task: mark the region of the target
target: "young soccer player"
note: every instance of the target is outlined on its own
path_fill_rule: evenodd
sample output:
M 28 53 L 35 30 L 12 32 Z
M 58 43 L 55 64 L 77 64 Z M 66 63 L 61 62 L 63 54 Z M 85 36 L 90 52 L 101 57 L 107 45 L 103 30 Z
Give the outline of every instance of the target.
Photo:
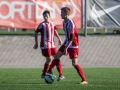
M 60 57 L 64 55 L 69 54 L 70 59 L 72 60 L 72 64 L 77 71 L 79 75 L 82 79 L 83 80 L 79 83 L 82 84 L 87 84 L 86 78 L 83 71 L 81 67 L 79 66 L 77 61 L 78 61 L 79 45 L 79 41 L 78 32 L 76 28 L 75 23 L 70 19 L 69 18 L 70 12 L 70 8 L 66 7 L 63 7 L 61 10 L 61 16 L 64 21 L 63 22 L 63 28 L 65 32 L 65 37 L 66 37 L 64 42 L 63 44 L 59 49 L 56 55 L 55 56 L 55 57 L 50 66 L 49 71 L 53 72 L 52 71 L 52 68 L 56 65 L 58 69 L 59 74 L 60 74 L 58 78 L 58 82 L 59 81 L 65 78 L 63 75 L 62 70 L 61 62 L 60 61 Z
M 54 35 L 58 38 L 60 46 L 62 43 L 61 39 L 56 30 L 56 27 L 54 23 L 50 21 L 50 11 L 47 10 L 43 12 L 43 15 L 44 21 L 39 24 L 37 28 L 37 30 L 36 28 L 34 33 L 35 37 L 35 42 L 34 49 L 37 49 L 38 47 L 38 34 L 40 31 L 41 35 L 41 41 L 40 46 L 42 53 L 42 54 L 46 59 L 46 61 L 44 65 L 43 74 L 42 73 L 41 78 L 44 78 L 45 74 L 47 73 L 52 60 L 52 56 L 53 56 L 55 55 L 57 51 L 54 40 Z

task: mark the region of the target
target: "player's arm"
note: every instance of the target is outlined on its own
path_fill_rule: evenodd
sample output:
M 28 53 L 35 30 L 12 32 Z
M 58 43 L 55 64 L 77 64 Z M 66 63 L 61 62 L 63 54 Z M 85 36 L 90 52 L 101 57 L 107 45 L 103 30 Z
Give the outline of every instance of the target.
M 62 43 L 62 41 L 57 31 L 55 29 L 55 35 L 58 39 L 59 41 L 59 45 L 63 44 Z
M 35 43 L 34 47 L 32 48 L 37 49 L 38 47 L 38 32 L 40 32 L 42 28 L 42 27 L 41 23 L 37 28 L 37 29 L 34 30 Z
M 62 41 L 57 31 L 56 25 L 55 27 L 54 25 L 55 36 L 58 38 L 59 42 L 58 44 L 61 45 L 62 43 Z
M 67 50 L 72 43 L 72 42 L 74 38 L 74 24 L 71 22 L 69 26 L 69 30 L 68 30 L 70 33 L 70 37 L 68 39 L 68 43 L 64 50 L 64 54 L 68 53 L 67 52 Z
M 74 35 L 72 34 L 70 34 L 70 37 L 68 41 L 68 45 L 65 47 L 68 49 L 72 42 L 74 38 Z
M 32 48 L 37 49 L 38 47 L 38 34 L 35 29 L 34 31 L 35 43 L 34 47 Z
M 65 47 L 64 54 L 68 53 L 67 52 L 67 50 L 71 44 L 74 38 L 73 32 L 72 34 L 71 32 L 70 37 L 68 41 L 68 45 Z

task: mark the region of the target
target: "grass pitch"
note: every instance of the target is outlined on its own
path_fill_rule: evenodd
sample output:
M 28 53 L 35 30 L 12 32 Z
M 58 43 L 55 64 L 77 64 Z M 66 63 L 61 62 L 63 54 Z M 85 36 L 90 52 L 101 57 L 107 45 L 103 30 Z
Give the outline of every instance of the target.
M 33 35 L 34 33 L 34 29 L 28 29 L 25 31 L 20 30 L 22 29 L 17 29 L 17 31 L 12 30 L 8 32 L 6 28 L 5 30 L 0 29 L 0 35 Z M 87 34 L 90 35 L 100 35 L 113 34 L 113 30 L 107 30 L 107 33 L 104 32 L 106 31 L 102 30 L 104 29 L 98 30 L 97 29 L 95 33 L 93 29 L 89 29 L 88 31 L 87 29 Z M 64 35 L 65 33 L 63 29 L 59 29 L 57 30 L 60 35 Z M 82 29 L 78 29 L 78 34 L 80 35 L 84 35 L 84 30 Z
M 46 84 L 44 80 L 40 78 L 42 71 L 42 69 L 36 68 L 31 68 L 33 69 L 27 68 L 9 68 L 11 69 L 5 68 L 0 68 L 0 90 L 120 90 L 120 68 L 85 68 L 83 69 L 87 78 L 88 82 L 88 84 L 86 85 L 81 85 L 77 83 L 81 81 L 81 79 L 78 75 L 75 69 L 73 68 L 64 68 L 63 71 L 66 78 L 65 79 L 61 81 L 57 81 L 57 77 L 55 80 L 53 84 Z M 58 76 L 57 70 L 55 68 L 53 71 L 56 76 Z

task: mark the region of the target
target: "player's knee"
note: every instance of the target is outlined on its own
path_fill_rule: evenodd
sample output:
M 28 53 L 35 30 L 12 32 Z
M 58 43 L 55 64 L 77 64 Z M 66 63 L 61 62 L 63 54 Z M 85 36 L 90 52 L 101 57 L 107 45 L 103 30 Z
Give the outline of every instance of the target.
M 49 64 L 53 61 L 51 60 L 47 60 L 46 63 Z
M 54 59 L 58 59 L 58 57 L 59 56 L 55 55 Z
M 60 59 L 60 57 L 64 54 L 62 52 L 58 51 L 56 55 L 55 54 L 54 59 Z
M 57 53 L 54 57 L 54 59 L 59 59 L 60 58 L 58 54 Z
M 73 67 L 75 66 L 75 63 L 72 63 Z
M 50 62 L 53 60 L 49 59 L 46 61 Z
M 49 64 L 52 62 L 52 59 L 49 57 L 46 58 L 46 63 Z
M 78 65 L 76 63 L 72 63 L 73 67 L 74 66 Z

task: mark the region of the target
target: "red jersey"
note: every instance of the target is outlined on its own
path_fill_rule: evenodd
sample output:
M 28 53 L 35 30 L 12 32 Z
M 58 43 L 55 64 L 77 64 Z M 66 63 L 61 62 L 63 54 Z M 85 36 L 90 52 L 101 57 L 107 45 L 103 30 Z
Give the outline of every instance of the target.
M 72 42 L 72 43 L 69 48 L 78 48 L 79 44 L 79 40 L 78 33 L 76 26 L 72 20 L 70 18 L 67 22 L 63 21 L 63 30 L 64 28 L 66 38 L 63 45 L 66 46 L 68 45 L 68 42 L 70 38 L 70 34 L 73 34 L 74 38 Z
M 56 27 L 54 23 L 52 22 L 47 23 L 43 22 L 41 23 L 40 23 L 35 31 L 38 33 L 39 31 L 41 34 L 41 40 L 40 45 L 41 49 L 51 48 L 55 48 L 54 36 L 54 32 L 56 29 Z

